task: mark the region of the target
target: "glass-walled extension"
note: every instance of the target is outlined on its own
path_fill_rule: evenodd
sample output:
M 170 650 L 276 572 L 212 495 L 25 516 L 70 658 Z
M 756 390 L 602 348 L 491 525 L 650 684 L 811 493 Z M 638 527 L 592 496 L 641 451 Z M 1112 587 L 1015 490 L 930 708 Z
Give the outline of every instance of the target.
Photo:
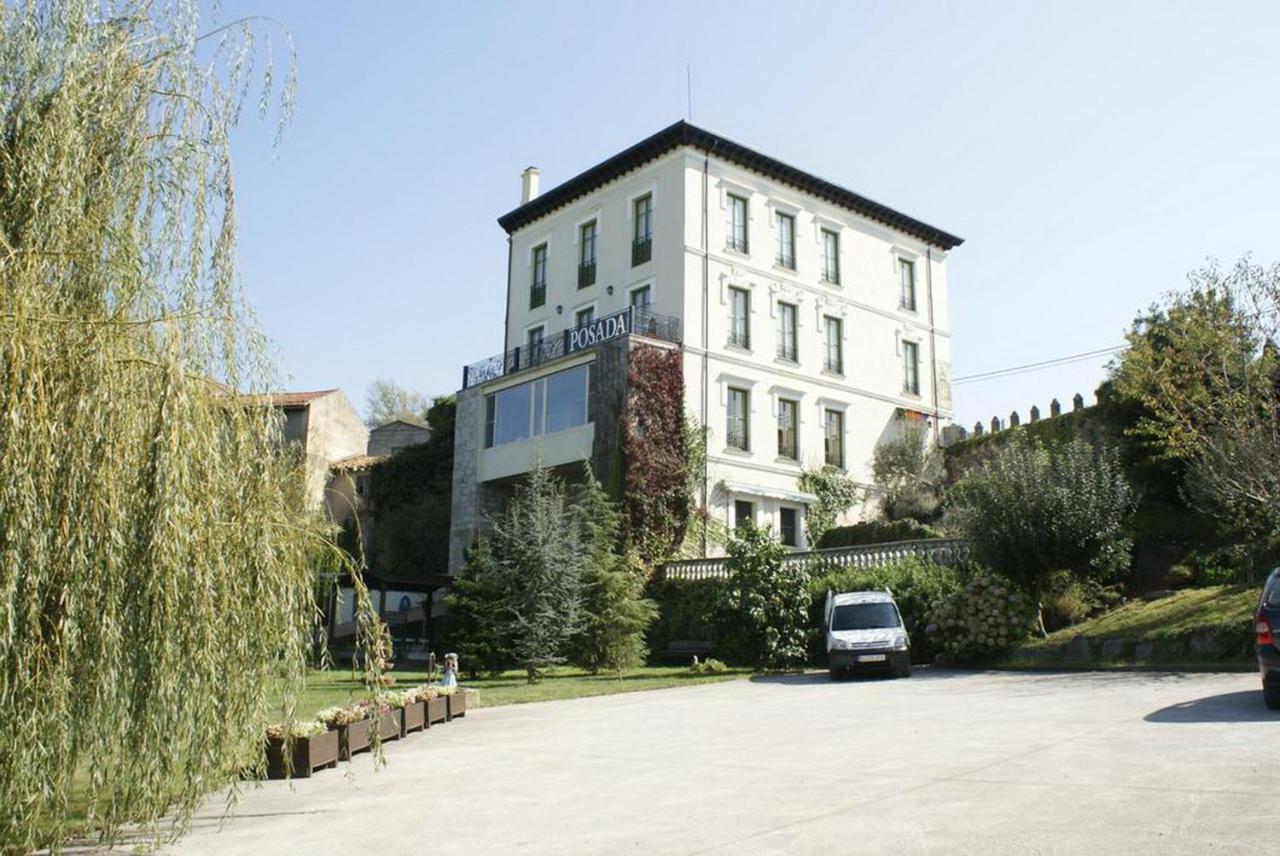
M 545 434 L 554 434 L 592 422 L 589 391 L 591 365 L 582 365 L 507 388 L 486 396 L 485 448 L 492 448 L 526 441 Z

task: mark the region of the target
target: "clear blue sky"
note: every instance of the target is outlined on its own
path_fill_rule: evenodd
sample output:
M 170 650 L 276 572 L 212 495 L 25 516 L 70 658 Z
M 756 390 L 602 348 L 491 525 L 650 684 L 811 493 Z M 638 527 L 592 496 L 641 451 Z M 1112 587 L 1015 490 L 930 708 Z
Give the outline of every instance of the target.
M 277 161 L 271 159 L 268 129 L 246 122 L 236 152 L 243 282 L 294 389 L 341 386 L 360 408 L 369 382 L 382 376 L 431 395 L 456 390 L 464 364 L 500 351 L 506 243 L 494 219 L 518 203 L 519 171 L 535 163 L 548 188 L 685 115 L 685 61 L 692 63 L 694 122 L 967 238 L 948 261 L 956 377 L 1119 344 L 1132 317 L 1211 255 L 1228 262 L 1248 250 L 1261 262 L 1280 258 L 1280 3 L 870 3 L 422 3 L 348 4 L 224 2 L 224 17 L 248 9 L 281 18 L 292 31 L 300 62 L 297 113 Z M 963 424 L 1092 390 L 1104 374 L 1102 360 L 955 387 L 957 414 Z

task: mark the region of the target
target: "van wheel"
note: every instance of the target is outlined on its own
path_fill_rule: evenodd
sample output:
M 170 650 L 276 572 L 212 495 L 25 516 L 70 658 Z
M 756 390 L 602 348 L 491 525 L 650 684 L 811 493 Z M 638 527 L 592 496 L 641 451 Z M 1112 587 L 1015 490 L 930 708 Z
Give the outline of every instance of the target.
M 910 664 L 908 664 L 898 669 L 897 673 L 897 677 L 901 678 L 905 678 L 910 677 L 912 673 L 912 669 Z
M 1264 701 L 1268 709 L 1275 710 L 1280 710 L 1280 682 L 1268 685 L 1264 684 L 1263 689 Z

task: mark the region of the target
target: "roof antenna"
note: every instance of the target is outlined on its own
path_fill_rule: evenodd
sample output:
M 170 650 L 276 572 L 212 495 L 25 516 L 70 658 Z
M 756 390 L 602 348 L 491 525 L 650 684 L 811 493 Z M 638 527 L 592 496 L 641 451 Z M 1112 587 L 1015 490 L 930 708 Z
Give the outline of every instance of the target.
M 692 95 L 691 72 L 691 65 L 687 60 L 686 65 L 687 91 L 687 119 L 690 123 L 692 120 Z

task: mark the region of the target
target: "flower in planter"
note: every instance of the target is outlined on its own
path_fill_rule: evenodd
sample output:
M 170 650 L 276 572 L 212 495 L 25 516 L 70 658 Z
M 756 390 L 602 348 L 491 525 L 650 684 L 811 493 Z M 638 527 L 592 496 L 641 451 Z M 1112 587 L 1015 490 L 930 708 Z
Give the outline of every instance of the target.
M 268 739 L 300 739 L 320 736 L 328 731 L 327 724 L 317 719 L 306 721 L 300 721 L 284 724 L 274 724 L 267 727 L 267 735 Z
M 369 718 L 372 712 L 372 707 L 370 703 L 365 701 L 359 701 L 346 706 L 336 706 L 324 709 L 317 714 L 317 719 L 331 727 L 343 727 Z

